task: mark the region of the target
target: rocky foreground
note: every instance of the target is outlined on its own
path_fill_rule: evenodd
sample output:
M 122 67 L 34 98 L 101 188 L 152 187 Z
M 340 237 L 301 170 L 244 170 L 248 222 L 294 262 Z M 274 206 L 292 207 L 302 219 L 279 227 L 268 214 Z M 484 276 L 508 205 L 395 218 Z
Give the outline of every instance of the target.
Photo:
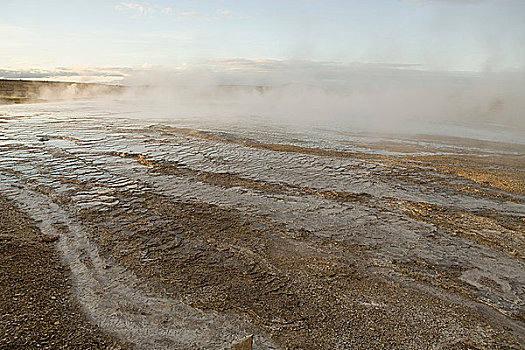
M 59 349 L 63 348 L 74 349 L 99 349 L 103 348 L 126 349 L 124 347 L 86 319 L 71 290 L 68 267 L 63 265 L 55 246 L 58 236 L 45 235 L 39 230 L 34 221 L 22 212 L 10 201 L 0 195 L 0 290 L 1 294 L 0 303 L 1 316 L 0 321 L 0 347 L 4 349 Z
M 73 105 L 46 105 L 4 109 L 0 118 L 1 261 L 2 265 L 0 340 L 3 346 L 13 348 L 90 346 L 147 349 L 222 349 L 251 334 L 255 349 L 518 349 L 525 347 L 525 189 L 523 145 L 428 136 L 374 136 L 333 131 L 297 132 L 276 128 L 207 125 L 186 121 L 163 123 L 67 112 L 81 110 Z

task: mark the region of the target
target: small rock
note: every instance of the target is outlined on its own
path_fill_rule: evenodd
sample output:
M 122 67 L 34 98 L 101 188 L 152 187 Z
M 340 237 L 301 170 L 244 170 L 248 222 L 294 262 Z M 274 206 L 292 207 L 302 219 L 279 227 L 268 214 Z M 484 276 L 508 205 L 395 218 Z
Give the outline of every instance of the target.
M 52 243 L 58 240 L 59 238 L 59 236 L 57 235 L 44 235 L 41 241 L 45 243 Z
M 252 350 L 253 340 L 253 335 L 250 335 L 233 343 L 232 348 L 232 350 Z

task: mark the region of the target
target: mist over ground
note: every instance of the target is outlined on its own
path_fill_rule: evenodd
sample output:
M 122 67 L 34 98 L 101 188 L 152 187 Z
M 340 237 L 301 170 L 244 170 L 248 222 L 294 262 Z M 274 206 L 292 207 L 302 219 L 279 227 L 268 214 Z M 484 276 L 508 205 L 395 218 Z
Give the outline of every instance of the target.
M 160 66 L 129 70 L 118 85 L 33 82 L 19 83 L 20 87 L 6 94 L 23 96 L 41 101 L 91 99 L 96 97 L 103 107 L 109 110 L 141 111 L 135 117 L 146 119 L 184 119 L 244 122 L 256 120 L 260 123 L 279 123 L 294 126 L 322 126 L 357 131 L 407 133 L 440 133 L 435 130 L 444 125 L 459 126 L 493 131 L 504 130 L 525 136 L 525 72 L 452 72 L 423 70 L 417 65 L 316 63 L 309 61 L 235 60 L 231 59 L 178 67 L 174 69 Z M 14 86 L 18 82 L 5 80 Z M 31 86 L 29 90 L 21 86 Z
M 166 117 L 188 115 L 220 118 L 250 116 L 294 124 L 334 125 L 363 127 L 370 130 L 384 131 L 409 132 L 414 122 L 432 122 L 492 128 L 507 128 L 525 131 L 525 73 L 432 72 L 414 69 L 410 66 L 395 66 L 371 64 L 340 65 L 334 64 L 314 64 L 306 62 L 254 63 L 242 60 L 227 70 L 192 68 L 177 70 L 157 68 L 144 69 L 128 76 L 123 82 L 131 87 L 123 97 L 128 103 L 166 113 Z

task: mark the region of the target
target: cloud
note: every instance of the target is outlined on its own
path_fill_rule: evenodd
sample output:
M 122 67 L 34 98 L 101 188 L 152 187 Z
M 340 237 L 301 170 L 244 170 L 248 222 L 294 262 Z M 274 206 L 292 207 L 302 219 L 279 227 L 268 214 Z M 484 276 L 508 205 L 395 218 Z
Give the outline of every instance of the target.
M 5 79 L 25 79 L 42 80 L 65 81 L 90 82 L 111 83 L 118 83 L 133 71 L 131 68 L 98 67 L 75 67 L 71 68 L 63 67 L 57 67 L 52 69 L 40 69 L 32 68 L 16 70 L 14 69 L 0 69 L 0 78 Z
M 204 13 L 191 10 L 179 11 L 170 11 L 169 13 L 179 20 L 183 20 L 189 18 L 193 18 L 211 21 L 226 20 L 232 19 L 236 17 L 235 13 L 233 11 L 226 9 L 219 9 L 214 12 Z
M 119 11 L 130 11 L 133 13 L 132 18 L 137 18 L 145 16 L 151 16 L 154 12 L 155 14 L 155 10 L 152 6 L 148 5 L 150 4 L 144 5 L 137 3 L 129 3 L 123 2 L 118 5 L 115 6 L 115 9 Z
M 128 12 L 132 14 L 131 18 L 151 17 L 158 13 L 159 13 L 165 16 L 169 16 L 177 20 L 183 20 L 191 18 L 194 18 L 206 20 L 216 20 L 233 19 L 235 16 L 234 12 L 228 9 L 219 9 L 213 12 L 203 13 L 205 12 L 199 12 L 192 9 L 178 10 L 172 7 L 163 7 L 159 5 L 153 5 L 149 3 L 143 3 L 143 4 L 136 2 L 131 3 L 125 2 L 121 2 L 120 4 L 115 6 L 115 10 L 122 12 Z
M 357 87 L 361 90 L 378 88 L 377 84 L 367 83 L 379 76 L 383 77 L 382 84 L 389 85 L 394 89 L 396 85 L 413 86 L 415 90 L 422 81 L 422 77 L 436 76 L 436 80 L 446 77 L 446 73 L 434 73 L 422 70 L 424 66 L 417 64 L 358 63 L 318 62 L 302 60 L 244 59 L 223 58 L 192 63 L 186 63 L 174 68 L 159 66 L 150 66 L 144 69 L 135 69 L 123 78 L 122 83 L 129 85 L 180 85 L 184 86 L 215 85 L 241 85 L 264 86 L 277 86 L 291 84 L 299 84 L 316 86 L 329 89 L 345 89 Z M 454 76 L 455 81 L 462 77 Z

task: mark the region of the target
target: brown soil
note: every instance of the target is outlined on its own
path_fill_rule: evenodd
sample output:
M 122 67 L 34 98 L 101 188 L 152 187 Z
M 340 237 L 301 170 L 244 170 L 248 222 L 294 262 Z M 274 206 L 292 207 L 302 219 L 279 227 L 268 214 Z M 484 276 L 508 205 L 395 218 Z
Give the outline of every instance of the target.
M 236 311 L 267 332 L 286 349 L 378 348 L 388 344 L 388 348 L 406 347 L 417 338 L 417 348 L 429 348 L 437 340 L 454 348 L 512 348 L 517 339 L 500 324 L 496 313 L 485 314 L 475 309 L 442 299 L 428 292 L 371 274 L 367 270 L 366 254 L 361 247 L 312 238 L 308 232 L 286 231 L 263 220 L 259 222 L 248 221 L 242 218 L 242 213 L 205 204 L 173 202 L 153 193 L 142 195 L 143 207 L 136 212 L 125 210 L 107 215 L 97 211 L 81 210 L 79 219 L 91 227 L 91 232 L 104 254 L 130 269 L 161 293 L 177 298 L 194 307 L 205 310 Z M 153 226 L 156 217 L 162 217 L 165 224 Z M 440 286 L 444 285 L 443 277 L 436 275 Z M 119 197 L 121 203 L 127 203 L 126 197 Z
M 481 207 L 475 210 L 443 200 L 435 204 L 395 197 L 397 192 L 378 194 L 339 191 L 287 178 L 277 182 L 230 171 L 205 170 L 149 153 L 140 147 L 104 148 L 99 153 L 63 152 L 44 143 L 40 146 L 5 145 L 4 152 L 20 157 L 1 168 L 12 188 L 23 188 L 33 195 L 17 194 L 25 204 L 42 195 L 46 200 L 36 201 L 30 215 L 44 207 L 40 203 L 51 201 L 77 221 L 106 263 L 101 269 L 122 268 L 136 276 L 141 283 L 133 286 L 140 292 L 178 301 L 211 314 L 237 315 L 284 349 L 372 349 L 385 348 L 506 349 L 523 348 L 523 309 L 509 307 L 492 296 L 521 297 L 520 276 L 508 278 L 509 283 L 499 283 L 482 264 L 478 278 L 464 277 L 464 272 L 477 272 L 459 254 L 498 252 L 497 258 L 524 262 L 523 217 L 512 212 Z M 15 348 L 36 346 L 37 342 L 49 348 L 72 347 L 91 348 L 121 346 L 83 318 L 69 291 L 68 274 L 54 250 L 54 237 L 43 237 L 33 221 L 2 199 L 1 235 L 3 292 L 1 342 Z M 423 156 L 356 153 L 260 142 L 245 138 L 183 128 L 149 127 L 127 131 L 177 136 L 171 151 L 176 153 L 183 137 L 245 147 L 245 154 L 259 150 L 286 156 L 302 155 L 362 160 L 379 165 L 377 170 L 368 172 L 368 178 L 395 186 L 430 190 L 444 197 L 457 191 L 471 194 L 472 199 L 494 199 L 495 203 L 523 204 L 523 178 L 519 156 Z M 293 226 L 294 215 L 275 216 L 261 204 L 261 213 L 245 211 L 241 202 L 260 199 L 277 204 L 281 198 L 312 202 L 312 210 L 299 209 L 306 216 L 317 218 L 319 225 Z M 347 240 L 321 234 L 325 227 L 338 229 L 334 223 L 348 211 L 366 211 L 365 223 L 346 233 Z M 200 196 L 198 182 L 209 186 L 204 191 L 229 195 L 235 190 L 247 195 L 234 195 L 240 205 L 221 205 Z M 85 147 L 82 135 L 51 135 L 44 135 L 49 144 L 57 139 L 72 141 L 72 147 Z M 350 238 L 385 229 L 386 225 L 392 226 L 388 236 L 372 236 L 375 240 Z M 417 239 L 407 238 L 396 227 L 418 230 Z M 68 224 L 48 216 L 54 226 L 62 223 L 61 235 L 72 231 Z M 195 191 L 181 197 L 170 188 L 179 186 Z M 460 244 L 470 247 L 451 252 L 441 247 Z M 361 217 L 348 215 L 343 222 L 351 225 Z M 492 177 L 479 179 L 480 174 L 493 174 L 486 169 L 496 169 Z M 123 302 L 114 309 L 120 312 L 129 306 Z M 492 294 L 471 283 L 489 286 Z M 129 310 L 146 317 L 143 308 Z M 117 332 L 108 321 L 104 329 Z M 383 213 L 397 214 L 396 221 Z M 134 143 L 124 135 L 120 141 Z M 97 268 L 87 257 L 85 264 Z M 508 296 L 500 289 L 509 287 Z M 392 242 L 392 249 L 383 244 Z M 208 341 L 208 332 L 201 337 Z
M 108 348 L 121 349 L 126 348 L 90 323 L 84 318 L 80 309 L 73 298 L 68 279 L 68 270 L 62 265 L 54 246 L 58 237 L 44 236 L 32 220 L 15 207 L 13 203 L 0 196 L 0 296 L 0 349 L 104 349 Z

